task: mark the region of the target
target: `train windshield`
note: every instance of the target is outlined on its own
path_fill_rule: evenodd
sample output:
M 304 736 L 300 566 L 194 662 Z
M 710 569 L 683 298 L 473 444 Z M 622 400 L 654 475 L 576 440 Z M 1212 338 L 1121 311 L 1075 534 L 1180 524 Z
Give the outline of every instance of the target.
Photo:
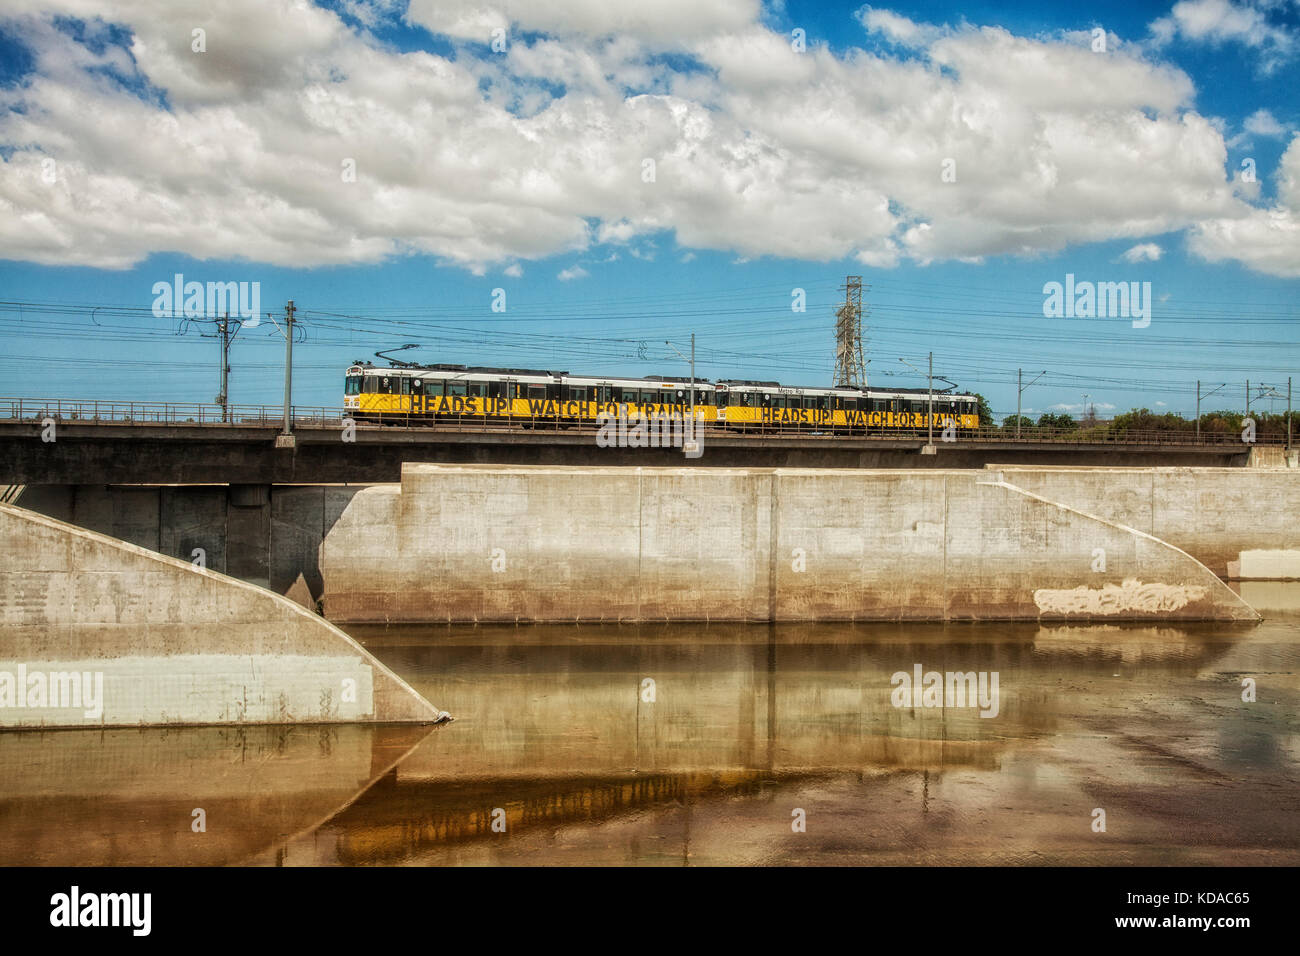
M 359 395 L 361 391 L 362 376 L 358 375 L 347 375 L 345 378 L 345 395 Z

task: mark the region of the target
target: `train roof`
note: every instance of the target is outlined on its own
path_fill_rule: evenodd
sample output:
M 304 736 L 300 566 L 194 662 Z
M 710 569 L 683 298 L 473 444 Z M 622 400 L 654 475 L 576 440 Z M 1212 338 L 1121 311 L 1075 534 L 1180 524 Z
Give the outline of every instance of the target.
M 587 383 L 613 383 L 642 385 L 649 383 L 659 383 L 665 386 L 690 384 L 691 378 L 679 376 L 648 375 L 639 378 L 619 375 L 575 375 L 567 371 L 561 371 L 509 368 L 443 363 L 420 366 L 405 366 L 383 367 L 366 362 L 353 364 L 349 369 L 358 368 L 363 372 L 410 376 L 441 372 L 468 375 L 501 375 L 547 379 L 552 383 L 562 379 Z M 752 388 L 847 393 L 904 398 L 922 398 L 932 394 L 928 388 L 919 388 L 864 386 L 786 386 L 777 381 L 728 379 L 719 380 L 715 383 L 706 378 L 695 378 L 696 388 Z M 952 390 L 940 391 L 936 389 L 933 393 L 935 400 L 975 400 L 975 394 Z

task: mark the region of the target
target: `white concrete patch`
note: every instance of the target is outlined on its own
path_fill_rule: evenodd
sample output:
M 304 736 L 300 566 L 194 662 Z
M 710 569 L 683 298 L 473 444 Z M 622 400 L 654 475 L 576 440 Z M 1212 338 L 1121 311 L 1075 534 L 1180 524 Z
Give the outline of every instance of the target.
M 374 716 L 373 669 L 358 656 L 210 655 L 205 654 L 54 661 L 0 661 L 0 685 L 4 674 L 28 675 L 25 689 L 10 681 L 0 702 L 0 728 L 33 727 L 130 726 L 145 724 L 200 724 L 346 722 Z M 49 706 L 60 701 L 47 691 L 43 699 L 35 675 L 55 673 L 102 674 L 102 696 L 91 709 L 81 700 L 77 706 Z
M 1120 585 L 1108 584 L 1100 588 L 1081 586 L 1071 589 L 1040 589 L 1034 591 L 1034 601 L 1041 613 L 1078 615 L 1110 616 L 1129 613 L 1165 613 L 1179 610 L 1190 603 L 1204 599 L 1209 591 L 1206 587 L 1155 583 L 1143 584 L 1135 579 L 1127 579 Z
M 1240 559 L 1236 577 L 1243 580 L 1291 580 L 1300 579 L 1300 550 L 1290 549 L 1258 549 L 1242 551 L 1239 555 Z M 1231 573 L 1232 561 L 1229 565 Z

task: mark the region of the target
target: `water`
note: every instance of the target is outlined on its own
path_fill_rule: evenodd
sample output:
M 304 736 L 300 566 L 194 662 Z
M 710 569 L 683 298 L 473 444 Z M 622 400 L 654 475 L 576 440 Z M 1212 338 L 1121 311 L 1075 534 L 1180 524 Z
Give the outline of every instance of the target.
M 1300 864 L 1300 585 L 1260 585 L 1244 595 L 1270 617 L 1263 625 L 1041 627 L 1031 624 L 930 625 L 417 627 L 352 629 L 370 650 L 458 720 L 438 728 L 368 727 L 71 731 L 0 735 L 0 864 L 785 864 Z M 925 670 L 998 674 L 997 715 L 981 718 L 979 707 L 894 707 L 891 676 Z M 1256 702 L 1241 700 L 1246 677 L 1256 680 Z M 199 809 L 207 831 L 193 831 Z

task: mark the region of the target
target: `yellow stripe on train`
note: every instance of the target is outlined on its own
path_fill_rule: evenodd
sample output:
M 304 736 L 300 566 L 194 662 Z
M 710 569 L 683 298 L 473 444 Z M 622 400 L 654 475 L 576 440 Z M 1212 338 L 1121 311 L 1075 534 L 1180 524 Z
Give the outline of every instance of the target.
M 572 400 L 467 397 L 453 396 L 435 397 L 372 393 L 358 395 L 358 412 L 385 415 L 430 415 L 459 417 L 537 419 L 568 421 L 595 421 L 598 416 L 689 416 L 689 405 L 646 404 L 631 402 L 604 403 Z M 925 428 L 929 426 L 926 413 L 877 411 L 767 408 L 697 405 L 695 410 L 698 421 L 740 425 L 802 425 L 832 427 Z M 932 416 L 934 427 L 943 427 L 950 421 L 960 428 L 973 429 L 979 426 L 978 415 L 966 414 L 936 413 Z

